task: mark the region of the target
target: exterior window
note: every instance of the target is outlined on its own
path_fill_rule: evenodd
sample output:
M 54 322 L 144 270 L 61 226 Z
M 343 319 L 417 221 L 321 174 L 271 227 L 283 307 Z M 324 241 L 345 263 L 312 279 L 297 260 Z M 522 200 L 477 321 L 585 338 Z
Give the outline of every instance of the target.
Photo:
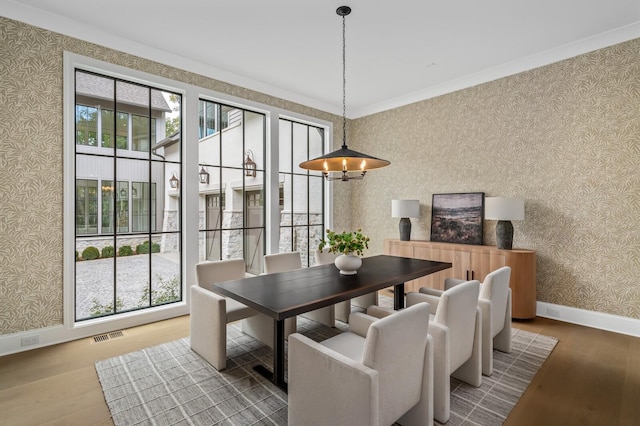
M 92 146 L 97 146 L 97 108 L 83 105 L 76 105 L 76 144 Z
M 97 234 L 98 190 L 98 180 L 76 179 L 76 234 Z
M 113 110 L 101 109 L 101 135 L 102 147 L 109 148 L 113 148 L 113 130 L 114 126 L 113 115 Z
M 279 158 L 280 170 L 279 176 L 280 184 L 281 210 L 279 252 L 300 251 L 302 256 L 303 266 L 311 266 L 315 264 L 314 251 L 323 237 L 325 228 L 324 207 L 324 182 L 321 173 L 308 171 L 297 167 L 301 162 L 322 155 L 324 144 L 324 129 L 317 127 L 280 118 Z
M 214 134 L 219 130 L 225 130 L 229 125 L 229 112 L 236 112 L 240 110 L 234 108 L 207 101 L 201 100 L 199 104 L 199 138 L 201 139 Z
M 148 152 L 150 147 L 149 140 L 149 118 L 144 116 L 132 115 L 132 136 L 133 144 L 132 149 L 136 151 Z M 151 142 L 155 145 L 155 129 L 156 121 L 153 117 L 151 120 Z
M 101 187 L 102 197 L 102 205 L 101 212 L 102 210 L 101 223 L 101 233 L 105 234 L 109 234 L 113 233 L 113 213 L 114 209 L 113 205 L 114 201 L 114 189 L 113 181 L 104 180 Z
M 132 205 L 132 232 L 140 232 L 157 231 L 156 220 L 156 183 L 152 183 L 151 188 L 147 182 L 133 182 L 131 191 Z
M 129 114 L 121 112 L 116 113 L 116 141 L 118 149 L 128 149 L 128 129 L 129 127 L 128 122 L 129 118 Z
M 118 181 L 116 186 L 114 187 L 113 181 L 103 179 L 101 189 L 102 194 L 101 199 L 101 234 L 113 234 L 113 219 L 115 211 L 118 232 L 129 232 L 129 207 L 133 204 L 132 216 L 137 218 L 138 222 L 149 219 L 142 219 L 142 211 L 136 211 L 135 206 L 140 203 L 134 196 L 133 203 L 131 202 L 128 182 Z M 137 193 L 137 185 L 142 185 L 142 183 L 132 184 L 132 193 Z M 144 231 L 149 229 L 137 229 L 135 225 L 133 231 Z M 115 200 L 115 210 L 114 207 L 114 198 Z

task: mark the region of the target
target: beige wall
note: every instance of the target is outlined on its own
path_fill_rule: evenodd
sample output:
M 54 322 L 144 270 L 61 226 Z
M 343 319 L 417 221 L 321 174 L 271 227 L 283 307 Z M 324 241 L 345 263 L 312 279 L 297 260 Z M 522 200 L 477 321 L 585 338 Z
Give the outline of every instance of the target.
M 0 17 L 0 335 L 61 324 L 63 319 L 63 257 L 63 164 L 63 50 L 160 76 L 334 122 L 334 140 L 341 141 L 342 129 L 340 117 L 157 63 L 15 21 Z M 349 210 L 344 201 L 336 203 L 335 216 L 337 222 L 348 220 Z M 336 200 L 348 200 L 349 186 L 336 186 Z
M 537 250 L 537 300 L 546 302 L 640 319 L 640 38 L 561 62 L 414 104 L 355 120 L 352 124 L 352 147 L 391 161 L 391 167 L 370 173 L 365 180 L 353 185 L 352 209 L 354 226 L 360 226 L 372 238 L 371 254 L 381 252 L 384 238 L 398 238 L 398 219 L 391 218 L 391 200 L 395 198 L 418 198 L 421 203 L 421 217 L 413 220 L 412 239 L 429 239 L 431 199 L 433 193 L 484 191 L 487 196 L 516 196 L 525 198 L 525 221 L 515 223 L 514 246 Z M 495 245 L 494 222 L 485 221 L 485 244 Z
M 390 218 L 390 203 L 393 198 L 420 198 L 422 218 L 414 221 L 413 239 L 428 239 L 431 193 L 483 191 L 488 195 L 519 196 L 526 198 L 526 219 L 516 225 L 515 245 L 538 250 L 538 300 L 640 319 L 640 226 L 640 112 L 640 39 L 556 64 L 444 96 L 349 122 L 348 146 L 391 160 L 392 166 L 368 174 L 365 180 L 334 184 L 334 224 L 339 230 L 361 226 L 372 238 L 370 254 L 381 253 L 383 239 L 397 236 L 397 219 Z M 334 122 L 334 146 L 341 143 L 341 123 L 339 117 L 208 78 L 0 17 L 0 336 L 62 323 L 62 153 L 62 53 L 67 51 Z M 485 231 L 486 244 L 494 244 L 492 228 Z

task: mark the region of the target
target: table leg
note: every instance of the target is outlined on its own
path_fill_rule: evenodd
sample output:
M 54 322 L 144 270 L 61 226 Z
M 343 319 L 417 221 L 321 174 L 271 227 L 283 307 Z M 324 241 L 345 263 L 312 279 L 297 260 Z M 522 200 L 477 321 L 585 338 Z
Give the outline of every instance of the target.
M 269 380 L 282 389 L 287 393 L 287 384 L 285 380 L 285 374 L 284 325 L 285 320 L 274 320 L 273 361 L 273 371 L 269 371 L 265 366 L 261 364 L 254 366 L 254 370 Z
M 395 285 L 394 292 L 394 310 L 399 310 L 404 308 L 404 283 L 399 284 Z
M 285 372 L 284 335 L 284 320 L 274 321 L 274 339 L 273 364 L 274 362 L 273 371 L 274 375 L 273 382 L 278 386 L 286 391 Z

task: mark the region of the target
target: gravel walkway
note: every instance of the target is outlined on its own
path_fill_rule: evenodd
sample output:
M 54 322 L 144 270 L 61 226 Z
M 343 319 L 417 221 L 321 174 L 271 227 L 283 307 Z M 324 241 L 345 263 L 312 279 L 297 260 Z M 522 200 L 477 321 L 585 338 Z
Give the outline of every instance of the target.
M 76 320 L 91 318 L 91 307 L 98 305 L 113 305 L 114 271 L 114 258 L 76 262 Z M 134 255 L 125 257 L 117 257 L 117 280 L 116 289 L 117 297 L 124 303 L 118 310 L 126 310 L 141 306 L 145 288 L 148 284 L 149 278 L 149 255 Z M 180 266 L 177 253 L 153 253 L 152 258 L 152 288 L 157 290 L 161 282 L 167 283 L 176 278 L 179 284 Z

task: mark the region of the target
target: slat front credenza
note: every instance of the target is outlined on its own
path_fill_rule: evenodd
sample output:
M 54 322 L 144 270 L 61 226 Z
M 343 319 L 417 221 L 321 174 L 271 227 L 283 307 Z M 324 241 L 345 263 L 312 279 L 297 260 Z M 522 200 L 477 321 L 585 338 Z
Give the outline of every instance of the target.
M 421 287 L 427 287 L 443 289 L 444 279 L 450 277 L 469 280 L 474 279 L 482 282 L 488 273 L 503 266 L 511 266 L 511 276 L 510 285 L 512 292 L 512 317 L 518 319 L 527 319 L 534 318 L 536 314 L 536 251 L 522 249 L 502 250 L 492 246 L 485 246 L 445 243 L 426 241 L 403 241 L 391 239 L 386 239 L 384 245 L 384 254 L 413 258 L 446 262 L 452 263 L 452 268 L 405 283 L 405 291 L 417 291 Z

